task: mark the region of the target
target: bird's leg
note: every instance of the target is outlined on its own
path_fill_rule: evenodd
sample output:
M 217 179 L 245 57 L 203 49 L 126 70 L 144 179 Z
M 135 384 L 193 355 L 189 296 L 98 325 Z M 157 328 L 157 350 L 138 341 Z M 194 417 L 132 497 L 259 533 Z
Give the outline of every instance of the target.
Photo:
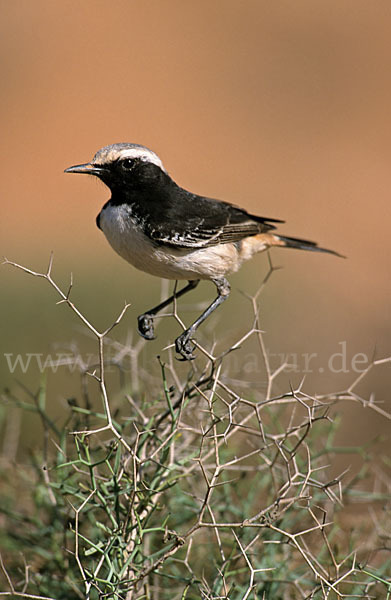
M 148 340 L 155 339 L 153 322 L 153 317 L 161 310 L 173 302 L 175 298 L 178 298 L 195 288 L 198 284 L 200 280 L 190 280 L 186 286 L 178 292 L 175 293 L 155 307 L 149 310 L 143 314 L 138 317 L 138 330 L 141 336 Z
M 212 279 L 217 288 L 218 294 L 217 298 L 212 303 L 200 316 L 195 322 L 176 339 L 175 344 L 176 350 L 183 358 L 183 360 L 192 360 L 195 358 L 193 354 L 194 346 L 191 342 L 192 336 L 201 323 L 203 323 L 215 309 L 227 299 L 230 293 L 230 286 L 227 280 L 223 277 L 220 278 Z

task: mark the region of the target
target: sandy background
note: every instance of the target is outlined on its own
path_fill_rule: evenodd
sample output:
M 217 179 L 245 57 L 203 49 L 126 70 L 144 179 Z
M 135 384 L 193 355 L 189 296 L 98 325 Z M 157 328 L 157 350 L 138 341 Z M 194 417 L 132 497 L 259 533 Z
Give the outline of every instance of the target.
M 390 201 L 391 9 L 388 0 L 374 3 L 360 0 L 316 1 L 213 0 L 193 2 L 151 0 L 147 2 L 90 0 L 53 2 L 38 0 L 0 1 L 1 88 L 1 213 L 0 220 L 1 254 L 33 268 L 44 270 L 51 249 L 55 255 L 55 274 L 64 285 L 72 271 L 75 279 L 74 298 L 99 327 L 111 322 L 125 298 L 133 304 L 119 337 L 135 327 L 135 316 L 155 302 L 160 292 L 160 281 L 136 272 L 113 253 L 94 221 L 109 192 L 93 179 L 62 174 L 65 167 L 89 160 L 99 147 L 122 140 L 145 144 L 157 152 L 176 181 L 191 190 L 237 203 L 258 214 L 287 220 L 280 232 L 315 240 L 348 256 L 348 260 L 284 250 L 272 252 L 275 263 L 285 268 L 275 274 L 266 291 L 262 307 L 263 324 L 272 353 L 317 353 L 316 371 L 307 376 L 309 390 L 334 391 L 353 379 L 351 360 L 357 353 L 382 357 L 390 353 Z M 3 266 L 0 291 L 2 340 L 0 367 L 4 385 L 15 386 L 15 374 L 10 374 L 4 354 L 47 353 L 53 342 L 67 343 L 81 335 L 73 317 L 62 307 L 56 307 L 54 294 L 42 283 Z M 226 331 L 235 312 L 235 335 L 243 332 L 247 324 L 239 289 L 255 292 L 266 269 L 266 258 L 260 255 L 231 278 L 234 296 L 216 325 Z M 366 381 L 363 391 L 373 390 L 390 406 L 385 367 Z M 331 355 L 346 347 L 347 373 L 335 373 L 326 368 Z M 364 430 L 371 433 L 390 428 L 370 412 Z M 353 418 L 346 421 L 353 440 L 360 441 L 364 433 Z M 193 296 L 198 301 L 210 298 L 215 291 L 206 283 Z M 39 386 L 40 372 L 31 368 L 26 376 L 30 385 Z M 158 340 L 151 345 L 152 355 L 160 351 L 166 340 Z M 64 393 L 55 387 L 53 402 Z M 291 379 L 301 379 L 300 367 Z

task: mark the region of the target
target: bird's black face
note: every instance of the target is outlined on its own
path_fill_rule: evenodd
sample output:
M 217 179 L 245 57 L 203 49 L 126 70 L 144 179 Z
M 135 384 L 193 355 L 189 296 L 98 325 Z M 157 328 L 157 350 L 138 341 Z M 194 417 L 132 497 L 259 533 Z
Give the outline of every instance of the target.
M 105 167 L 99 176 L 104 183 L 112 190 L 117 189 L 135 189 L 146 186 L 152 185 L 158 182 L 166 175 L 158 165 L 138 158 L 123 157 L 116 160 Z
M 90 163 L 74 166 L 65 170 L 65 172 L 90 174 L 95 176 L 102 180 L 113 192 L 120 192 L 125 195 L 127 191 L 135 190 L 157 184 L 168 177 L 160 160 L 154 153 L 146 148 L 140 146 L 127 144 L 116 144 L 104 148 L 98 152 Z
M 89 163 L 82 165 L 78 165 L 65 170 L 66 172 L 75 173 L 83 173 L 96 176 L 104 182 L 112 191 L 121 189 L 124 193 L 127 189 L 135 189 L 155 183 L 161 180 L 166 175 L 159 166 L 141 159 L 124 157 L 108 163 L 99 164 Z

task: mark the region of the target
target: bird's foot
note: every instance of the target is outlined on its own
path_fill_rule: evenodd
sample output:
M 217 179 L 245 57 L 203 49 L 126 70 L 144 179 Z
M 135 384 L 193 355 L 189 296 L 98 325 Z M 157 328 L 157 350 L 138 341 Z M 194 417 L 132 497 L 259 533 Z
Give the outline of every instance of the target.
M 176 339 L 175 344 L 176 352 L 181 355 L 182 358 L 178 360 L 194 360 L 195 358 L 193 352 L 195 349 L 195 345 L 191 341 L 193 332 L 190 328 L 183 333 Z
M 155 339 L 154 327 L 153 322 L 153 317 L 148 314 L 143 314 L 138 317 L 138 330 L 141 336 L 148 340 L 152 340 Z

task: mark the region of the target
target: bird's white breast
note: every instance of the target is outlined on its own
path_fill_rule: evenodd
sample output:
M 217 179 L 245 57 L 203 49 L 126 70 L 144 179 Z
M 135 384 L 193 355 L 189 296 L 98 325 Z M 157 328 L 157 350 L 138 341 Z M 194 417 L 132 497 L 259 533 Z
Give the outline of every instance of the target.
M 139 222 L 132 216 L 131 207 L 124 205 L 115 206 L 109 204 L 100 212 L 100 226 L 111 246 L 119 255 L 138 269 L 163 278 L 172 279 L 209 279 L 218 278 L 235 271 L 239 268 L 243 260 L 248 259 L 254 252 L 248 252 L 249 256 L 244 256 L 245 245 L 241 251 L 233 244 L 221 244 L 200 249 L 182 248 L 174 248 L 154 243 L 143 232 Z

